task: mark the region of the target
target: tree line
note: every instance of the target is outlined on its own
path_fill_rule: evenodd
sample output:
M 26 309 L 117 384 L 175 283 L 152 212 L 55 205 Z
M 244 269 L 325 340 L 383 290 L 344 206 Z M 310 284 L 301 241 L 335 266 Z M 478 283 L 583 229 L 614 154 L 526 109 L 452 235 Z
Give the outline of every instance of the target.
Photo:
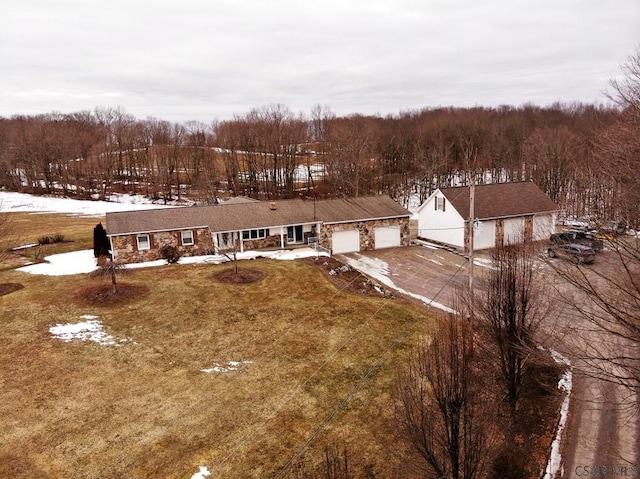
M 121 108 L 103 108 L 66 114 L 57 113 L 0 118 L 0 187 L 24 192 L 106 199 L 113 192 L 141 194 L 167 202 L 185 197 L 215 204 L 220 196 L 243 195 L 261 199 L 290 198 L 302 195 L 320 197 L 350 197 L 386 193 L 406 205 L 412 196 L 423 201 L 438 187 L 466 184 L 473 175 L 477 182 L 535 181 L 567 214 L 580 217 L 588 215 L 601 219 L 624 219 L 637 223 L 637 198 L 627 205 L 624 194 L 635 188 L 634 163 L 617 161 L 621 135 L 633 136 L 636 131 L 626 132 L 627 107 L 618 105 L 557 104 L 542 108 L 535 105 L 463 108 L 428 108 L 384 117 L 357 115 L 338 117 L 327 107 L 317 105 L 309 114 L 296 114 L 283 104 L 264 106 L 224 121 L 173 123 L 155 118 L 139 120 Z

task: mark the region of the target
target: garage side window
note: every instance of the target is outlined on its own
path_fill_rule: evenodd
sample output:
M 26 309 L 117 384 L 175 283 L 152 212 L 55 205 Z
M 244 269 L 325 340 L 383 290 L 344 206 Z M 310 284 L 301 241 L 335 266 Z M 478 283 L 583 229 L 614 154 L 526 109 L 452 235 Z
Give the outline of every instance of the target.
M 182 245 L 185 246 L 190 246 L 194 244 L 194 240 L 193 231 L 185 231 L 181 232 Z
M 150 248 L 150 241 L 149 236 L 150 235 L 147 234 L 143 235 L 138 235 L 137 238 L 137 244 L 138 250 L 149 250 Z
M 443 197 L 436 197 L 435 208 L 438 211 L 445 211 L 445 198 Z

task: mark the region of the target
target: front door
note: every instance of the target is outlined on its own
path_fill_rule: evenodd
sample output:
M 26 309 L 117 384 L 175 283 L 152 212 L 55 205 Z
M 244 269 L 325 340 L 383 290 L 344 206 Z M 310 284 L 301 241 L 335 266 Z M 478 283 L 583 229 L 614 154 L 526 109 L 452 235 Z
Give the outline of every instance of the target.
M 237 234 L 236 232 L 230 232 L 226 233 L 217 233 L 217 248 L 220 250 L 227 251 L 232 250 L 236 248 Z
M 287 226 L 287 243 L 303 243 L 303 229 L 302 225 L 297 225 L 295 226 Z

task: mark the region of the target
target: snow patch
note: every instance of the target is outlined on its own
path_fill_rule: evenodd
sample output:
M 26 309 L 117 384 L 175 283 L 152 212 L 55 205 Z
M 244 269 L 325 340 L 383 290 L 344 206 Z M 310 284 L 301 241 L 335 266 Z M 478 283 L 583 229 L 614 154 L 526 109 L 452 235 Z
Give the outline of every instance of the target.
M 553 441 L 549 458 L 543 479 L 554 479 L 562 466 L 562 458 L 560 452 L 560 448 L 562 436 L 568 416 L 571 392 L 572 390 L 572 367 L 569 360 L 556 351 L 552 350 L 550 352 L 552 357 L 556 363 L 568 367 L 558 382 L 558 388 L 564 392 L 565 396 L 561 408 L 559 421 L 555 437 Z
M 38 243 L 29 243 L 31 244 L 27 244 L 18 246 L 11 248 L 11 251 L 20 251 L 26 249 L 34 248 L 35 247 L 40 246 L 40 244 Z
M 491 269 L 495 269 L 491 260 L 492 259 L 484 258 L 474 257 L 474 265 Z
M 25 266 L 17 269 L 17 271 L 33 274 L 56 276 L 89 273 L 97 269 L 96 261 L 93 255 L 93 250 L 84 250 L 74 252 L 48 256 L 44 258 L 46 262 Z M 328 256 L 328 253 L 319 253 L 311 248 L 301 248 L 294 250 L 262 251 L 249 251 L 237 254 L 237 260 L 246 260 L 260 258 L 267 258 L 281 260 L 293 260 L 307 257 Z M 229 261 L 227 257 L 220 255 L 209 255 L 205 256 L 181 257 L 178 264 L 219 264 Z M 128 264 L 126 268 L 132 269 L 163 266 L 167 265 L 167 261 L 162 259 L 148 262 Z
M 25 266 L 17 269 L 17 271 L 33 274 L 55 276 L 69 275 L 85 273 L 89 273 L 97 269 L 96 261 L 93 255 L 93 250 L 84 250 L 67 253 L 64 253 L 45 257 L 45 262 Z
M 130 342 L 130 340 L 124 338 L 119 340 L 104 331 L 102 323 L 98 320 L 98 316 L 86 314 L 79 317 L 88 321 L 74 323 L 58 324 L 49 328 L 49 332 L 55 339 L 59 339 L 65 342 L 70 342 L 75 339 L 82 341 L 88 341 L 95 342 L 101 345 L 113 345 L 118 346 L 122 343 Z
M 419 300 L 429 306 L 451 313 L 456 314 L 455 310 L 424 296 L 409 292 L 395 285 L 393 281 L 389 276 L 389 269 L 388 265 L 385 261 L 375 258 L 365 257 L 357 253 L 352 257 L 347 257 L 347 263 L 353 268 L 362 272 L 375 279 L 381 283 L 401 293 Z
M 207 467 L 205 466 L 200 466 L 199 468 L 199 472 L 195 473 L 191 476 L 191 479 L 203 479 L 206 477 L 210 476 L 211 474 Z
M 201 372 L 209 373 L 216 372 L 220 372 L 224 373 L 234 371 L 245 370 L 244 366 L 248 365 L 253 363 L 253 361 L 229 361 L 223 365 L 216 362 L 212 368 L 202 369 Z
M 443 265 L 443 263 L 434 259 L 426 257 L 422 255 L 418 254 L 416 254 L 416 256 L 438 265 Z
M 434 250 L 438 250 L 442 249 L 442 247 L 436 244 L 422 239 L 417 239 L 417 238 L 412 240 L 412 242 L 423 247 Z

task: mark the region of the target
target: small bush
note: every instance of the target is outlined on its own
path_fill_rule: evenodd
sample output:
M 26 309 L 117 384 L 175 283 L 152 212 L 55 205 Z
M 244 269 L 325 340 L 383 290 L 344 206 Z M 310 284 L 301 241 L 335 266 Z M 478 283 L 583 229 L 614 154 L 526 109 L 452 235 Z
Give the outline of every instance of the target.
M 54 233 L 56 234 L 45 235 L 37 239 L 39 245 L 46 245 L 55 243 L 64 242 L 65 241 L 65 237 L 63 234 L 59 233 Z
M 64 235 L 60 233 L 56 233 L 51 236 L 52 240 L 53 243 L 64 242 L 66 239 Z
M 180 251 L 174 246 L 168 245 L 164 245 L 160 250 L 161 257 L 166 260 L 169 264 L 177 263 L 181 256 Z

